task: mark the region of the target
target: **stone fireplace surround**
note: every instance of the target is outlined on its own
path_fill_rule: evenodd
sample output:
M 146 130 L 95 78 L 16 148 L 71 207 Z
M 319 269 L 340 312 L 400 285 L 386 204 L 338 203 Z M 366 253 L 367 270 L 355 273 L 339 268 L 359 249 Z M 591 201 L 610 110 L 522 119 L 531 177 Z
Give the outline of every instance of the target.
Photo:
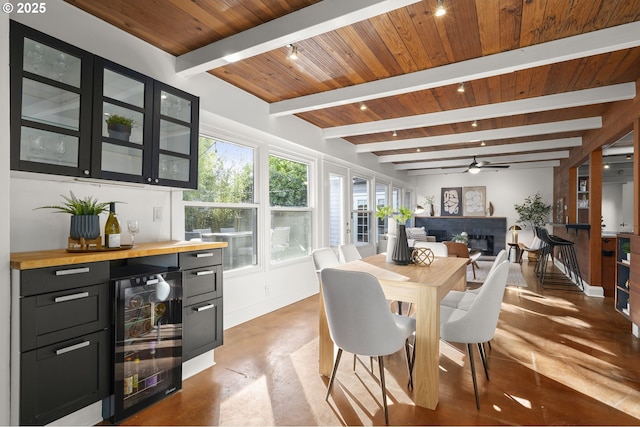
M 435 235 L 437 241 L 442 241 L 451 240 L 453 235 L 465 232 L 469 235 L 470 243 L 470 247 L 482 249 L 483 255 L 494 256 L 498 254 L 500 250 L 505 249 L 507 228 L 506 221 L 506 217 L 444 217 L 416 217 L 414 221 L 416 227 L 424 227 L 428 235 Z

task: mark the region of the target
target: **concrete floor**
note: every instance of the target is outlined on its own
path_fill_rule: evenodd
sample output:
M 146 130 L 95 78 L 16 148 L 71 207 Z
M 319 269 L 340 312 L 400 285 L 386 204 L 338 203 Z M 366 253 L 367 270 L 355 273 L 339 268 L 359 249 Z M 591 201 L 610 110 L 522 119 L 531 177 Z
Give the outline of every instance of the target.
M 486 381 L 476 356 L 481 409 L 476 409 L 466 347 L 441 342 L 440 402 L 435 412 L 415 406 L 408 388 L 404 354 L 400 352 L 385 359 L 390 421 L 391 425 L 640 425 L 640 340 L 632 336 L 630 323 L 614 310 L 613 298 L 589 298 L 579 292 L 541 289 L 533 273 L 533 266 L 524 261 L 522 268 L 528 287 L 507 287 L 497 332 L 488 355 L 491 379 Z M 317 297 L 312 297 L 225 331 L 224 345 L 215 351 L 217 365 L 183 382 L 183 390 L 125 420 L 122 425 L 253 425 L 257 426 L 286 425 L 385 425 L 378 378 L 368 372 L 368 360 L 358 364 L 355 374 L 352 370 L 352 357 L 347 353 L 343 358 L 332 396 L 327 403 L 324 399 L 328 378 L 318 375 L 317 338 Z

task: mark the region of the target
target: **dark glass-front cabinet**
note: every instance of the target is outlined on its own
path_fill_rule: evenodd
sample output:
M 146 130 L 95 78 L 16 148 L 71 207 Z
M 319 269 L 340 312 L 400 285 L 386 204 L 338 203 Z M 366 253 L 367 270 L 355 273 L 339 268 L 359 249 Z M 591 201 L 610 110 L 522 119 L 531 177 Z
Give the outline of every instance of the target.
M 11 20 L 10 26 L 11 100 L 11 156 L 10 161 L 11 169 L 71 176 L 90 176 L 91 109 L 93 62 L 89 53 Z
M 142 74 L 75 47 L 11 20 L 11 169 L 69 176 L 79 176 L 176 187 L 197 188 L 197 150 L 199 118 L 199 98 L 162 83 Z

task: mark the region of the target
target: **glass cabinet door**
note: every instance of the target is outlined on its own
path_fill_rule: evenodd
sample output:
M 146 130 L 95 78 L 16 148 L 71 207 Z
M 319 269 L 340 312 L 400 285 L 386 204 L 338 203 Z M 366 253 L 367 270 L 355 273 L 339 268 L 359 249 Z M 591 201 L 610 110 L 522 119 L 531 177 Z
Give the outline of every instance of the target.
M 89 175 L 90 137 L 90 121 L 91 87 L 85 81 L 90 78 L 92 65 L 91 57 L 85 52 L 39 32 L 11 21 L 11 168 L 39 172 L 84 176 Z
M 100 171 L 100 177 L 142 183 L 150 172 L 150 162 L 145 166 L 146 153 L 151 151 L 152 85 L 152 79 L 106 60 L 96 60 L 96 72 L 95 83 L 100 92 L 100 96 L 96 96 L 94 102 L 94 143 L 99 142 L 94 148 L 94 169 Z
M 197 152 L 199 99 L 193 96 L 160 83 L 155 82 L 156 122 L 154 126 L 154 133 L 157 145 L 157 155 L 154 159 L 154 167 L 156 182 L 167 185 L 189 188 L 197 188 Z

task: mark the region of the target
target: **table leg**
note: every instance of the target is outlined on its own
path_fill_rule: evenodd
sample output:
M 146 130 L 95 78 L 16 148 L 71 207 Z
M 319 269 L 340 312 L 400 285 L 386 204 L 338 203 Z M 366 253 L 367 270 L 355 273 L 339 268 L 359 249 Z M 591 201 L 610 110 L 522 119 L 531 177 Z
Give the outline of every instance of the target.
M 330 378 L 334 360 L 333 361 L 334 354 L 334 344 L 331 338 L 329 330 L 324 306 L 324 302 L 322 292 L 321 285 L 320 283 L 319 302 L 319 373 Z
M 416 357 L 413 374 L 414 382 L 414 401 L 416 405 L 435 410 L 437 406 L 439 398 L 439 330 L 440 306 L 436 288 L 421 286 L 418 293 L 417 303 L 416 324 Z

